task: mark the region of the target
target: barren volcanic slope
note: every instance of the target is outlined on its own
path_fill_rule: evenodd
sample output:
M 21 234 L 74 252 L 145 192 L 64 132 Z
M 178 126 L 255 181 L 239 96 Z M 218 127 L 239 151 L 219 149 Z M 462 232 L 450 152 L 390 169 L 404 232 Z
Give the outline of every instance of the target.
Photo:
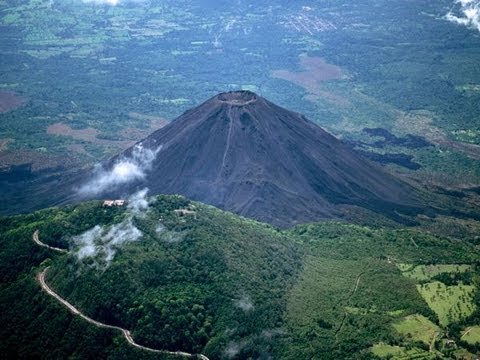
M 356 205 L 394 216 L 395 211 L 411 210 L 420 207 L 413 189 L 355 153 L 340 141 L 301 115 L 282 108 L 251 92 L 241 91 L 220 94 L 184 114 L 165 127 L 155 132 L 140 143 L 147 149 L 161 148 L 145 177 L 134 186 L 148 186 L 152 193 L 179 194 L 243 215 L 283 227 L 298 223 L 339 216 L 341 209 L 340 204 Z M 107 167 L 111 167 L 121 159 L 132 156 L 135 148 L 131 148 L 110 161 Z M 127 189 L 123 188 L 117 194 L 124 193 Z

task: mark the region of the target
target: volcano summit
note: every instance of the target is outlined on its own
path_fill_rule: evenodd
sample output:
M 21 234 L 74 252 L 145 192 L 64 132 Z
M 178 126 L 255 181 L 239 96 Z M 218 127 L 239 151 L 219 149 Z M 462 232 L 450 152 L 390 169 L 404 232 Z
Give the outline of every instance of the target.
M 169 124 L 106 163 L 101 175 L 95 173 L 83 188 L 94 191 L 100 187 L 109 188 L 103 195 L 117 196 L 141 187 L 148 187 L 152 193 L 179 194 L 241 215 L 284 227 L 299 223 L 340 216 L 345 205 L 354 205 L 393 216 L 400 212 L 419 208 L 420 204 L 412 188 L 357 154 L 342 142 L 299 114 L 284 109 L 251 92 L 239 91 L 219 94 L 197 107 L 188 111 Z M 102 176 L 112 180 L 112 184 L 102 182 Z

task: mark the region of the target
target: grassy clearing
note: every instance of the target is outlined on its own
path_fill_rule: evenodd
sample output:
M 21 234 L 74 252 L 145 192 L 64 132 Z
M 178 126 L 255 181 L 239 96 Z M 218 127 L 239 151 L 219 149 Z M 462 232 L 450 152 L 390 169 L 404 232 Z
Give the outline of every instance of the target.
M 474 327 L 469 327 L 463 330 L 462 333 L 461 339 L 465 341 L 470 344 L 476 344 L 480 343 L 480 326 L 472 326 Z
M 458 349 L 452 353 L 452 357 L 455 359 L 470 360 L 474 360 L 478 359 L 478 356 L 473 354 L 468 351 L 464 349 Z
M 433 339 L 437 337 L 442 331 L 438 326 L 425 317 L 421 315 L 416 314 L 408 316 L 397 322 L 393 324 L 394 327 L 397 332 L 410 338 L 414 341 L 419 341 L 424 343 L 430 345 Z
M 374 355 L 381 358 L 396 359 L 436 359 L 435 355 L 418 348 L 407 349 L 403 347 L 397 346 L 392 346 L 384 343 L 380 343 L 374 345 L 371 350 Z
M 404 276 L 408 277 L 415 280 L 420 281 L 428 280 L 439 274 L 444 273 L 457 273 L 469 271 L 471 267 L 470 265 L 450 264 L 428 265 L 420 265 L 415 267 L 410 264 L 397 264 L 397 266 L 400 270 Z
M 472 302 L 475 289 L 475 286 L 462 284 L 454 286 L 449 286 L 437 281 L 426 283 L 427 284 L 417 285 L 418 290 L 429 306 L 437 315 L 442 326 L 446 326 L 451 323 L 466 317 L 473 313 L 475 306 Z
M 398 310 L 389 311 L 388 314 L 389 315 L 393 317 L 398 317 L 404 315 L 405 311 L 406 310 L 400 309 Z
M 346 306 L 345 309 L 346 312 L 350 314 L 357 315 L 365 315 L 369 313 L 375 313 L 376 311 L 377 310 L 373 308 L 371 309 L 356 307 L 354 307 Z
M 384 358 L 385 357 L 390 357 L 402 355 L 405 353 L 405 348 L 397 346 L 392 346 L 384 343 L 380 343 L 374 345 L 371 350 L 374 355 Z

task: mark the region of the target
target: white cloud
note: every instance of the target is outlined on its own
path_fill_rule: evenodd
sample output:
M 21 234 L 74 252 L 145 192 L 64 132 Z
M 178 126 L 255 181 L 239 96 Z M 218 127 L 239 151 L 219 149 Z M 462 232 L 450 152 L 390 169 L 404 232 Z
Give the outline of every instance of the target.
M 101 194 L 105 191 L 114 189 L 121 185 L 145 178 L 146 172 L 150 170 L 157 155 L 161 150 L 162 146 L 161 145 L 155 150 L 144 148 L 142 144 L 136 144 L 132 152 L 130 157 L 122 157 L 118 159 L 110 170 L 107 170 L 98 164 L 95 170 L 93 178 L 91 179 L 79 189 L 79 193 L 84 196 Z
M 158 231 L 158 230 L 162 228 L 157 228 L 157 234 L 161 240 L 167 243 L 178 243 L 184 240 L 185 234 L 185 232 L 178 232 L 162 230 Z
M 158 235 L 159 235 L 165 231 L 165 227 L 162 223 L 158 223 L 158 225 L 157 225 L 155 230 Z
M 455 4 L 456 4 L 460 7 L 456 13 L 451 11 L 446 15 L 446 19 L 450 21 L 458 24 L 467 26 L 475 28 L 480 32 L 480 0 L 455 0 Z
M 245 345 L 245 342 L 238 343 L 233 341 L 232 341 L 228 343 L 227 346 L 224 351 L 224 356 L 228 358 L 229 359 L 231 359 L 238 355 L 239 353 Z
M 147 194 L 149 190 L 148 188 L 144 188 L 130 196 L 127 202 L 127 209 L 134 215 L 141 217 L 145 216 L 149 206 L 152 200 L 147 198 Z
M 106 5 L 115 6 L 121 1 L 119 0 L 83 0 L 84 3 L 92 3 L 100 5 Z
M 149 0 L 82 0 L 83 3 L 88 4 L 100 5 L 115 6 L 121 4 L 131 3 L 135 4 L 144 3 L 148 1 Z
M 127 217 L 121 222 L 108 227 L 104 227 L 97 225 L 78 236 L 73 237 L 74 250 L 73 252 L 80 261 L 87 258 L 93 258 L 95 267 L 107 267 L 115 255 L 118 249 L 124 244 L 129 242 L 138 241 L 144 234 L 134 225 L 134 218 L 141 218 L 145 217 L 148 211 L 151 200 L 147 198 L 148 187 L 130 196 L 127 201 Z
M 132 218 L 130 218 L 125 221 L 111 227 L 107 234 L 106 234 L 104 238 L 105 244 L 105 260 L 107 263 L 112 260 L 116 252 L 116 248 L 123 244 L 128 242 L 137 241 L 143 235 L 141 231 L 133 224 Z
M 235 306 L 239 308 L 245 312 L 249 312 L 254 309 L 254 305 L 249 296 L 247 295 L 243 295 L 241 298 L 234 301 Z
M 98 225 L 93 228 L 80 235 L 73 238 L 74 244 L 79 247 L 76 251 L 76 254 L 79 259 L 82 259 L 96 256 L 98 249 L 96 243 L 95 245 L 95 240 L 101 237 L 103 229 Z
M 123 221 L 108 228 L 105 228 L 98 225 L 80 235 L 73 238 L 73 241 L 76 248 L 74 252 L 79 260 L 90 258 L 94 259 L 95 265 L 100 267 L 100 264 L 107 266 L 114 257 L 118 248 L 125 243 L 139 240 L 143 234 L 133 223 L 132 217 L 129 217 Z

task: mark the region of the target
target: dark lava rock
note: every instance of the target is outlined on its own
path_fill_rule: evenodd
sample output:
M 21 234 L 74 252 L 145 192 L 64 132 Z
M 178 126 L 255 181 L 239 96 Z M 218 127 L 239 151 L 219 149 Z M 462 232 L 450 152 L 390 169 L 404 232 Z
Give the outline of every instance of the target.
M 354 150 L 358 153 L 363 156 L 381 164 L 393 164 L 413 170 L 419 170 L 422 166 L 416 162 L 412 161 L 413 157 L 414 156 L 400 153 L 391 153 L 381 154 L 373 152 L 366 151 L 360 150 Z
M 395 146 L 399 146 L 414 149 L 431 146 L 433 145 L 424 138 L 416 135 L 408 134 L 404 137 L 398 137 L 391 133 L 385 129 L 379 128 L 364 128 L 362 131 L 372 136 L 377 136 L 385 138 L 380 141 L 376 141 L 372 146 L 379 148 L 383 148 L 388 145 Z

